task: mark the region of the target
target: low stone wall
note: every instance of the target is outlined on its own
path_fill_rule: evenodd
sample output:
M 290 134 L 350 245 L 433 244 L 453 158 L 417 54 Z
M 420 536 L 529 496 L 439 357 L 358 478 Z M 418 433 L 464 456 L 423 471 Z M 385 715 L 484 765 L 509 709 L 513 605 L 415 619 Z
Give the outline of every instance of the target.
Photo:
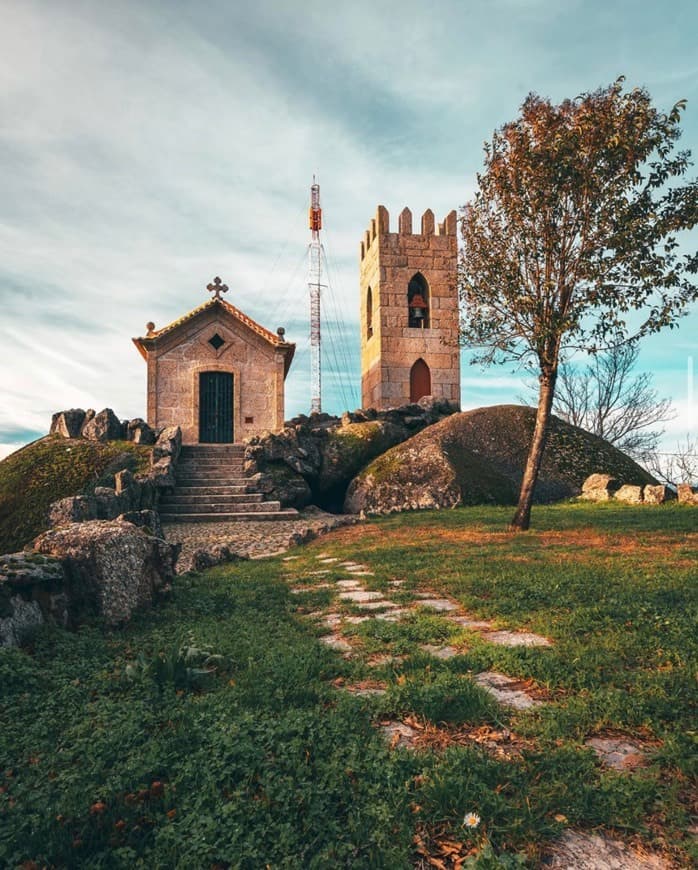
M 695 501 L 691 501 L 688 494 L 693 492 L 691 487 L 686 485 L 679 485 L 677 494 L 669 487 L 663 484 L 649 484 L 642 486 L 624 484 L 616 478 L 608 474 L 597 473 L 589 476 L 584 482 L 580 499 L 596 502 L 615 500 L 630 504 L 647 504 L 658 505 L 678 498 L 678 502 L 698 504 L 698 494 L 695 495 Z

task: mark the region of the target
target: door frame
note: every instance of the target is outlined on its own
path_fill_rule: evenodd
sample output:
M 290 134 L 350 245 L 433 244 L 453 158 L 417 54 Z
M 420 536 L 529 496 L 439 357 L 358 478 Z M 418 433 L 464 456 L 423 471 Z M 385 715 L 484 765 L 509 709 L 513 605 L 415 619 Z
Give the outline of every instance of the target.
M 232 375 L 233 379 L 232 415 L 233 419 L 233 439 L 240 430 L 240 395 L 241 383 L 239 370 L 231 365 L 212 361 L 207 364 L 200 364 L 191 369 L 191 400 L 190 404 L 191 412 L 190 424 L 196 435 L 196 443 L 213 443 L 200 441 L 200 398 L 199 394 L 200 374 L 204 372 L 224 372 Z

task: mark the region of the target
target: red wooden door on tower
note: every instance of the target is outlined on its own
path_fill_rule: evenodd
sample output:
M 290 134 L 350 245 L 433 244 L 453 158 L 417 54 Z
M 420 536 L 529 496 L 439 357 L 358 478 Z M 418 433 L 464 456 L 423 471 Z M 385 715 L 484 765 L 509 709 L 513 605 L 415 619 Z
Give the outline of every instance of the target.
M 420 357 L 414 364 L 410 372 L 410 402 L 416 402 L 424 396 L 431 395 L 431 380 L 430 371 L 428 365 Z

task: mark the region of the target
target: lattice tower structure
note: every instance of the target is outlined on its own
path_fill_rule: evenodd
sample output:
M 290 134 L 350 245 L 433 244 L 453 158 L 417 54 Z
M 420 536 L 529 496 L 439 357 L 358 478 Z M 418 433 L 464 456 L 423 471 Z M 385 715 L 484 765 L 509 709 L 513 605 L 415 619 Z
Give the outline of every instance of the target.
M 322 212 L 320 204 L 320 187 L 313 176 L 309 214 L 309 227 L 311 231 L 311 240 L 308 250 L 308 284 L 310 299 L 310 351 L 311 373 L 311 412 L 320 412 L 322 408 L 321 391 L 321 290 L 327 286 L 322 283 L 322 262 L 324 258 L 324 249 L 319 237 L 322 226 Z

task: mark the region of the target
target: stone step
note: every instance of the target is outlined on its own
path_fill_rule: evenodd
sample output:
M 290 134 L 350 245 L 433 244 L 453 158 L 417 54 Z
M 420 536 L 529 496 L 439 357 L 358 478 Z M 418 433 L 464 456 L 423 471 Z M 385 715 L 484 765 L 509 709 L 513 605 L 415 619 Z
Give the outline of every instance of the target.
M 202 480 L 204 485 L 211 481 L 225 482 L 227 484 L 237 483 L 243 481 L 249 481 L 253 478 L 246 477 L 243 473 L 215 468 L 211 469 L 202 469 L 180 470 L 179 467 L 176 471 L 176 478 L 178 482 L 191 482 L 195 480 Z
M 197 504 L 187 503 L 175 503 L 167 502 L 163 507 L 168 514 L 208 513 L 212 514 L 225 513 L 236 513 L 240 512 L 247 513 L 271 512 L 280 510 L 280 504 L 277 500 L 268 502 L 240 502 L 232 504 L 225 502 Z
M 201 468 L 205 471 L 214 468 L 218 468 L 222 471 L 237 471 L 242 474 L 246 464 L 235 459 L 231 459 L 230 462 L 223 462 L 219 459 L 197 459 L 195 462 L 189 459 L 181 460 L 177 464 L 177 470 L 182 469 L 188 470 L 193 469 L 197 471 Z
M 195 513 L 183 514 L 161 513 L 160 518 L 163 523 L 193 522 L 217 522 L 268 521 L 290 520 L 298 518 L 299 514 L 295 509 L 288 508 L 281 510 L 271 510 L 263 512 L 216 513 Z
M 263 497 L 262 493 L 247 492 L 238 494 L 230 494 L 194 495 L 188 492 L 182 492 L 178 487 L 172 495 L 168 495 L 161 498 L 160 504 L 166 506 L 181 504 L 194 505 L 205 504 L 230 504 L 231 506 L 240 503 L 255 503 L 263 501 Z
M 195 447 L 185 446 L 181 448 L 180 456 L 188 458 L 213 457 L 220 457 L 224 458 L 231 457 L 244 457 L 245 447 Z
M 224 465 L 238 465 L 242 466 L 244 463 L 244 457 L 238 456 L 223 456 L 207 455 L 205 456 L 181 456 L 178 461 L 178 465 L 213 465 L 217 464 Z
M 244 465 L 240 464 L 223 464 L 217 463 L 205 464 L 201 463 L 191 464 L 185 464 L 179 463 L 176 468 L 176 474 L 184 476 L 213 473 L 226 477 L 231 476 L 239 477 L 245 475 Z
M 174 492 L 176 495 L 209 496 L 217 497 L 219 496 L 238 495 L 255 492 L 255 488 L 252 482 L 247 482 L 243 484 L 199 485 L 192 485 L 190 486 L 178 483 Z

